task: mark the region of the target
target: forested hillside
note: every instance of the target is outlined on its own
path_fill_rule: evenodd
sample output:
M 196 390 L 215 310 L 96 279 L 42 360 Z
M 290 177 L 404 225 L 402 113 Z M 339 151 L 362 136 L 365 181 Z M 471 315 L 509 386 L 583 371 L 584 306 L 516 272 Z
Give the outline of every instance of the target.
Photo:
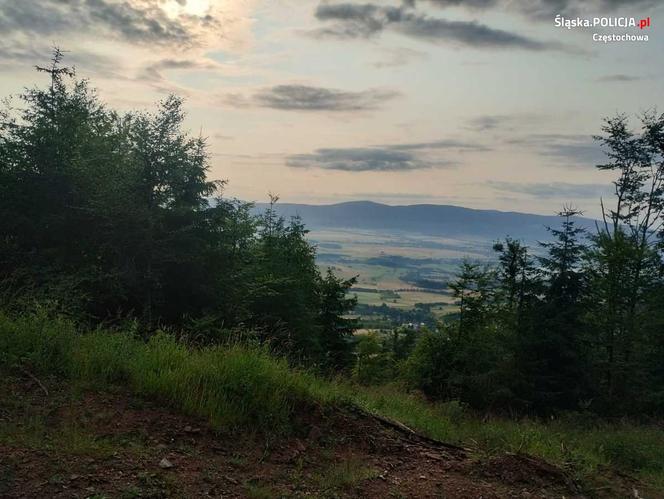
M 50 79 L 45 87 L 28 89 L 4 108 L 0 118 L 0 369 L 12 380 L 0 406 L 0 448 L 16 457 L 10 473 L 21 474 L 17 463 L 32 458 L 38 435 L 60 438 L 45 427 L 34 433 L 15 420 L 34 417 L 38 403 L 22 404 L 22 398 L 49 391 L 60 379 L 72 384 L 72 393 L 59 393 L 73 408 L 78 388 L 103 393 L 121 385 L 128 393 L 200 419 L 226 438 L 236 429 L 264 440 L 265 456 L 273 450 L 273 439 L 297 435 L 326 442 L 335 449 L 334 428 L 351 421 L 343 446 L 367 429 L 387 426 L 402 437 L 380 433 L 381 460 L 350 481 L 388 481 L 387 472 L 374 473 L 389 457 L 408 452 L 402 438 L 416 439 L 429 464 L 452 462 L 443 440 L 460 444 L 458 474 L 487 473 L 506 494 L 516 488 L 482 458 L 525 451 L 557 464 L 552 472 L 542 461 L 535 467 L 549 478 L 540 483 L 527 482 L 530 493 L 600 494 L 599 476 L 611 483 L 609 491 L 664 487 L 664 448 L 660 432 L 664 406 L 664 115 L 644 113 L 636 128 L 625 115 L 607 119 L 598 137 L 609 154 L 600 168 L 614 174 L 615 198 L 601 200 L 603 220 L 591 226 L 573 206 L 565 206 L 535 251 L 514 233 L 495 243 L 492 262 L 465 261 L 448 287 L 457 309 L 432 326 L 396 328 L 388 333 L 355 334 L 360 325 L 352 316 L 356 300 L 348 293 L 355 281 L 320 270 L 303 221 L 279 215 L 276 196 L 264 210 L 223 195 L 225 181 L 210 180 L 207 141 L 183 131 L 183 101 L 174 95 L 159 103 L 156 111 L 121 113 L 104 104 L 86 80 L 78 80 L 57 50 L 51 66 L 37 69 Z M 362 495 L 356 489 L 316 482 L 304 473 L 304 490 Z M 452 497 L 478 491 L 470 480 L 459 485 Z M 300 444 L 288 463 L 308 464 Z M 361 443 L 360 457 L 370 454 L 371 438 Z M 0 477 L 0 485 L 11 491 L 12 479 Z M 370 488 L 376 498 L 390 491 Z
M 546 226 L 557 226 L 556 217 L 521 213 L 471 209 L 455 206 L 422 204 L 418 205 L 392 206 L 366 201 L 357 201 L 328 205 L 316 205 L 281 203 L 277 205 L 277 212 L 285 217 L 298 216 L 311 228 L 347 228 L 414 233 L 475 240 L 493 240 L 509 235 L 532 243 L 547 238 Z M 588 229 L 594 229 L 596 221 L 578 216 L 577 224 Z M 258 213 L 269 205 L 259 204 L 255 207 Z

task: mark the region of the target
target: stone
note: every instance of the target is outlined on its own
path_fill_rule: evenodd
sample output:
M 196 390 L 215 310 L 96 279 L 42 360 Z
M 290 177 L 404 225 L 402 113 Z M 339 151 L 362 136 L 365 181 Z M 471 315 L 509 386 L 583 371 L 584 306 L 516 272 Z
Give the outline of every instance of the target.
M 159 466 L 160 468 L 165 469 L 169 469 L 174 467 L 173 463 L 172 463 L 166 458 L 164 458 L 160 461 Z

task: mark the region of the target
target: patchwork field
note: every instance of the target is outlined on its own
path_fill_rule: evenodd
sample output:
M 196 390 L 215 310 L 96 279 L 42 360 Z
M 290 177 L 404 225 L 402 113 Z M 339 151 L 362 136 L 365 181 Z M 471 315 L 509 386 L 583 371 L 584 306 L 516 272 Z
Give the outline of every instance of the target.
M 463 259 L 484 260 L 491 255 L 491 244 L 485 240 L 470 241 L 402 233 L 343 229 L 333 230 L 312 230 L 309 237 L 318 247 L 318 264 L 324 268 L 331 267 L 340 275 L 347 278 L 357 276 L 357 282 L 352 292 L 358 299 L 360 315 L 364 317 L 376 315 L 371 308 L 384 306 L 401 311 L 420 309 L 439 317 L 455 310 L 454 301 L 447 287 L 447 283 L 454 279 L 457 270 Z M 396 323 L 402 320 L 401 316 L 395 316 Z

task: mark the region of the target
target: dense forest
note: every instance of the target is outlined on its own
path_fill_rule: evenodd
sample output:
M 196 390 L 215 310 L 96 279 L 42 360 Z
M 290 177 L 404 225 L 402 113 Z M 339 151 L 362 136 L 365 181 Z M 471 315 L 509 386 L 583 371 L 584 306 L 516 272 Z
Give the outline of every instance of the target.
M 161 102 L 155 112 L 118 113 L 103 103 L 85 80 L 78 80 L 56 51 L 51 67 L 37 68 L 51 78 L 47 87 L 28 89 L 1 112 L 0 123 L 0 306 L 7 314 L 27 314 L 39 309 L 55 316 L 67 316 L 82 326 L 131 329 L 137 338 L 147 339 L 164 330 L 195 346 L 244 342 L 262 345 L 294 364 L 328 374 L 351 376 L 363 384 L 398 382 L 435 400 L 454 400 L 481 410 L 545 414 L 571 410 L 606 415 L 664 413 L 664 231 L 664 115 L 644 114 L 636 132 L 625 115 L 606 120 L 599 139 L 608 153 L 606 163 L 597 167 L 614 173 L 615 199 L 602 201 L 603 218 L 592 233 L 575 226 L 576 208 L 565 206 L 537 256 L 519 240 L 509 238 L 495 244 L 496 264 L 465 262 L 450 287 L 458 302 L 458 312 L 433 328 L 395 330 L 388 335 L 353 336 L 358 323 L 349 317 L 356 304 L 348 293 L 354 282 L 320 270 L 302 220 L 280 218 L 272 208 L 256 216 L 248 203 L 223 197 L 224 181 L 210 181 L 206 139 L 185 133 L 183 101 L 174 95 Z
M 353 322 L 342 317 L 355 303 L 344 295 L 353 282 L 337 279 L 331 272 L 321 275 L 315 263 L 315 250 L 306 240 L 306 229 L 298 219 L 286 221 L 269 209 L 263 216 L 250 215 L 250 204 L 222 197 L 225 182 L 208 180 L 208 156 L 205 138 L 188 136 L 182 129 L 184 117 L 181 100 L 173 95 L 159 104 L 158 111 L 121 114 L 103 105 L 86 81 L 74 81 L 73 71 L 60 65 L 61 53 L 56 53 L 51 67 L 39 68 L 52 78 L 47 89 L 30 89 L 20 96 L 19 108 L 7 108 L 1 116 L 0 155 L 0 275 L 4 308 L 27 309 L 38 305 L 73 317 L 88 324 L 118 325 L 133 320 L 141 334 L 148 336 L 158 329 L 176 330 L 196 342 L 225 342 L 241 336 L 248 341 L 268 342 L 278 353 L 328 369 L 346 361 Z

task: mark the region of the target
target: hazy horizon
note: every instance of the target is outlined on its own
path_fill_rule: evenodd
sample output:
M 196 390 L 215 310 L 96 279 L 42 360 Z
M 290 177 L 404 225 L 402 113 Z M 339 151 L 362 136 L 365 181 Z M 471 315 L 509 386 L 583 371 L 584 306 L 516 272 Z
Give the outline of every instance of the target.
M 509 209 L 488 208 L 478 208 L 470 206 L 464 206 L 463 204 L 426 202 L 414 202 L 410 203 L 390 202 L 377 201 L 369 199 L 351 199 L 327 202 L 292 202 L 286 199 L 279 198 L 278 204 L 310 206 L 319 206 L 323 207 L 343 204 L 358 203 L 371 203 L 396 208 L 403 207 L 426 206 L 432 206 L 436 207 L 440 206 L 482 211 L 496 211 L 508 213 L 511 212 L 529 215 L 546 216 L 556 216 L 561 210 L 561 206 L 549 213 L 539 213 Z M 246 201 L 259 205 L 264 206 L 269 204 L 269 200 L 254 200 Z M 578 215 L 585 218 L 595 218 L 584 213 Z

